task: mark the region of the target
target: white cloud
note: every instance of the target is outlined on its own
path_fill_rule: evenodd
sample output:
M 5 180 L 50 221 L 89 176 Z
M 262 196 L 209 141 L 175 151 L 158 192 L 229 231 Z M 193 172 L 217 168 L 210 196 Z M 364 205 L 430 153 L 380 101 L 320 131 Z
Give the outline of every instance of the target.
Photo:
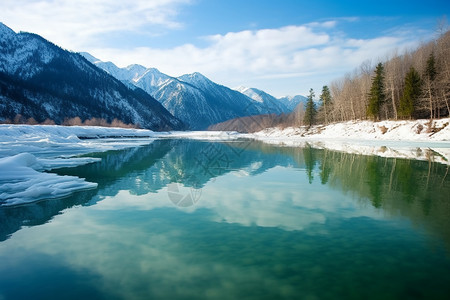
M 335 27 L 337 24 L 337 20 L 329 20 L 331 21 L 319 22 L 313 22 L 306 24 L 309 26 L 314 27 L 331 28 Z
M 337 77 L 355 68 L 362 62 L 368 59 L 376 60 L 395 48 L 402 48 L 413 40 L 416 36 L 403 32 L 390 32 L 388 36 L 383 36 L 366 39 L 355 39 L 339 29 L 341 25 L 350 23 L 354 26 L 365 26 L 359 18 L 339 18 L 294 26 L 233 32 L 200 37 L 201 43 L 194 39 L 189 43 L 182 44 L 169 48 L 162 46 L 145 44 L 145 37 L 162 35 L 174 29 L 182 29 L 184 25 L 178 21 L 181 6 L 191 4 L 192 0 L 137 0 L 133 1 L 107 0 L 55 0 L 5 0 L 0 11 L 0 20 L 13 29 L 34 32 L 65 48 L 76 51 L 86 51 L 105 61 L 111 61 L 123 67 L 135 63 L 150 67 L 155 67 L 172 76 L 178 76 L 186 73 L 201 72 L 215 81 L 230 87 L 241 85 L 257 87 L 277 96 L 283 96 L 287 94 L 307 94 L 311 87 L 317 90 Z M 142 46 L 137 47 L 132 43 L 137 39 Z
M 204 37 L 208 45 L 202 48 L 192 44 L 187 44 L 169 49 L 162 49 L 146 47 L 125 50 L 121 49 L 93 49 L 92 54 L 103 60 L 110 60 L 122 66 L 134 63 L 138 63 L 148 67 L 155 67 L 168 74 L 176 76 L 197 71 L 202 73 L 219 83 L 229 86 L 236 86 L 241 85 L 258 87 L 279 96 L 289 93 L 301 93 L 306 94 L 311 87 L 318 91 L 322 86 L 352 70 L 368 59 L 376 60 L 381 58 L 393 49 L 411 45 L 411 40 L 404 35 L 394 36 L 382 36 L 369 39 L 354 39 L 336 30 L 337 21 L 327 21 L 322 23 L 314 23 L 298 26 L 288 26 L 274 29 L 248 30 Z
M 171 29 L 178 28 L 183 25 L 175 20 L 178 5 L 189 3 L 191 0 L 136 0 L 132 1 L 112 0 L 60 0 L 56 1 L 48 0 L 4 0 L 0 14 L 0 20 L 10 27 L 15 30 L 26 31 L 39 34 L 63 47 L 73 50 L 78 50 L 82 47 L 90 47 L 98 42 L 102 35 L 123 32 L 134 32 L 142 30 L 146 26 L 152 25 Z
M 255 171 L 262 167 L 262 163 L 254 163 L 251 167 L 238 170 L 216 178 L 209 184 L 203 187 L 195 204 L 189 207 L 178 207 L 172 202 L 168 193 L 170 187 L 165 187 L 156 193 L 143 193 L 139 195 L 122 189 L 115 196 L 107 196 L 97 203 L 94 209 L 101 210 L 123 210 L 131 207 L 137 210 L 151 210 L 164 207 L 176 208 L 187 213 L 192 213 L 198 210 L 206 210 L 210 212 L 210 219 L 216 222 L 234 223 L 244 226 L 275 227 L 287 230 L 309 230 L 312 225 L 325 223 L 329 217 L 338 214 L 342 217 L 347 218 L 366 216 L 372 218 L 377 218 L 376 210 L 370 206 L 363 210 L 353 199 L 334 193 L 317 192 L 317 187 L 308 183 L 305 176 L 303 181 L 293 178 L 289 179 L 283 178 L 278 181 L 274 178 L 282 178 L 272 175 L 279 171 L 286 172 L 285 167 L 279 167 L 272 169 L 268 172 L 253 176 L 248 176 L 249 169 Z M 192 189 L 184 186 L 180 183 L 176 183 L 180 195 L 186 195 Z M 133 190 L 134 183 L 125 184 Z M 278 189 L 281 183 L 283 189 Z
M 229 71 L 244 70 L 254 72 L 263 72 L 269 69 L 276 70 L 282 69 L 290 71 L 306 67 L 308 63 L 301 54 L 305 54 L 312 49 L 324 47 L 330 42 L 330 37 L 327 33 L 315 32 L 308 26 L 288 26 L 283 28 L 235 32 L 231 32 L 224 35 L 214 35 L 203 38 L 210 44 L 206 47 L 201 48 L 191 44 L 187 44 L 170 49 L 144 48 L 138 48 L 126 50 L 118 49 L 93 49 L 94 55 L 104 55 L 100 59 L 111 60 L 123 66 L 137 61 L 143 65 L 159 67 L 174 73 L 184 72 L 192 70 L 210 73 L 218 70 Z

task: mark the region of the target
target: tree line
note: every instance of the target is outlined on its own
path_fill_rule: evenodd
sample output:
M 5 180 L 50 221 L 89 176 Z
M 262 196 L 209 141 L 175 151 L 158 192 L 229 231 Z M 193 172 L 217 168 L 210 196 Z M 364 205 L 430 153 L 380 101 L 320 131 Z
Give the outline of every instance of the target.
M 362 119 L 370 119 L 375 121 L 389 119 L 393 120 L 427 118 L 431 119 L 449 116 L 450 112 L 450 31 L 441 34 L 437 39 L 422 45 L 413 51 L 405 50 L 401 55 L 396 52 L 392 53 L 384 62 L 380 62 L 374 67 L 370 61 L 363 62 L 359 68 L 341 78 L 334 81 L 328 86 L 324 86 L 320 95 L 318 105 L 313 101 L 315 96 L 311 88 L 302 123 L 309 126 L 316 123 L 326 123 Z
M 79 117 L 75 117 L 69 118 L 66 117 L 60 125 L 65 126 L 94 126 L 109 127 L 132 128 L 140 128 L 136 125 L 132 124 L 127 124 L 116 118 L 109 122 L 105 119 L 101 118 L 92 118 L 83 120 Z M 0 124 L 15 124 L 38 125 L 57 125 L 54 121 L 48 118 L 41 122 L 38 122 L 35 118 L 31 117 L 27 118 L 21 114 L 17 114 L 14 118 L 11 119 L 7 118 L 0 122 Z
M 306 104 L 300 103 L 292 113 L 278 115 L 274 114 L 260 115 L 234 119 L 210 126 L 207 130 L 232 130 L 242 132 L 255 132 L 271 127 L 281 128 L 303 126 L 308 126 L 353 120 L 372 120 L 376 121 L 389 119 L 393 120 L 410 119 L 430 119 L 446 117 L 450 115 L 450 32 L 442 30 L 438 38 L 422 45 L 414 50 L 405 50 L 401 55 L 396 50 L 383 61 L 373 65 L 370 60 L 364 62 L 352 72 L 324 86 L 319 96 L 319 100 L 316 104 L 314 90 L 310 89 Z

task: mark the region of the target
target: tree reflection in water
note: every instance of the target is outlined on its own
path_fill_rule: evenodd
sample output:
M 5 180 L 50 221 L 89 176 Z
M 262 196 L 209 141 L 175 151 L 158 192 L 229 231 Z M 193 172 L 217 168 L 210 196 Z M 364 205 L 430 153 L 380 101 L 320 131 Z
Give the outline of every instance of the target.
M 317 180 L 322 184 L 345 193 L 351 193 L 356 201 L 367 202 L 389 215 L 408 217 L 414 224 L 419 224 L 441 237 L 450 245 L 450 181 L 448 166 L 430 161 L 422 161 L 361 155 L 314 148 L 307 144 L 303 147 L 286 147 L 272 146 L 259 142 L 246 140 L 229 142 L 207 142 L 184 140 L 167 140 L 155 140 L 148 146 L 88 155 L 101 158 L 100 162 L 78 167 L 55 170 L 57 174 L 78 176 L 99 184 L 97 190 L 83 191 L 66 198 L 46 201 L 15 207 L 0 207 L 0 240 L 4 240 L 24 225 L 29 226 L 43 224 L 65 209 L 78 205 L 95 205 L 99 198 L 95 197 L 100 191 L 102 196 L 115 195 L 121 190 L 130 190 L 131 194 L 140 195 L 158 191 L 169 186 L 168 201 L 176 202 L 181 206 L 190 206 L 201 200 L 201 189 L 210 181 L 231 172 L 245 172 L 251 175 L 257 175 L 277 166 L 297 168 L 304 171 L 310 184 Z M 190 200 L 183 193 L 189 192 L 191 196 Z M 181 188 L 188 188 L 181 193 Z

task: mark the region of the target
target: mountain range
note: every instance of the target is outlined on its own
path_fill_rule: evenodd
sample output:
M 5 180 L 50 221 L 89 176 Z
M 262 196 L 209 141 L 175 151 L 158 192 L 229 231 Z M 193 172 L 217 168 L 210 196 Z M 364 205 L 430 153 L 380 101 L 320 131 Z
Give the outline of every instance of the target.
M 178 77 L 166 75 L 154 68 L 148 68 L 135 64 L 122 69 L 110 62 L 103 62 L 87 53 L 75 53 L 63 49 L 35 34 L 22 32 L 16 33 L 0 22 L 0 122 L 20 116 L 25 119 L 34 118 L 38 123 L 49 119 L 60 125 L 70 118 L 80 117 L 81 121 L 98 118 L 110 123 L 115 120 L 154 130 L 181 130 L 185 129 L 202 130 L 212 125 L 236 118 L 266 114 L 277 114 L 288 113 L 303 101 L 302 97 L 278 99 L 260 90 L 249 88 L 234 90 L 216 83 L 199 73 L 188 74 Z
M 63 123 L 65 119 L 78 117 L 82 120 L 97 118 L 103 119 L 110 123 L 115 119 L 127 124 L 134 124 L 144 128 L 155 130 L 170 130 L 187 128 L 184 124 L 172 115 L 157 101 L 147 93 L 135 87 L 130 88 L 106 72 L 96 67 L 79 54 L 64 50 L 41 37 L 35 34 L 27 33 L 16 33 L 0 22 L 0 120 L 11 119 L 20 114 L 23 118 L 33 118 L 39 122 L 50 119 L 59 124 Z
M 270 108 L 273 112 L 278 114 L 283 113 L 289 113 L 293 111 L 300 103 L 306 104 L 307 98 L 303 96 L 299 95 L 293 96 L 288 96 L 277 98 L 259 89 L 241 86 L 235 89 L 256 101 L 262 103 L 266 107 Z
M 147 68 L 140 65 L 134 64 L 124 68 L 119 68 L 111 62 L 104 62 L 87 53 L 80 53 L 89 61 L 123 82 L 134 85 L 142 89 L 154 97 L 170 112 L 185 123 L 189 125 L 190 129 L 198 130 L 205 129 L 211 125 L 237 118 L 263 114 L 278 114 L 291 112 L 300 102 L 304 102 L 305 98 L 301 96 L 278 99 L 260 90 L 249 88 L 242 88 L 235 90 L 215 83 L 200 73 L 187 74 L 179 77 L 173 77 L 165 74 L 154 68 Z M 259 95 L 259 97 L 254 97 L 249 91 Z

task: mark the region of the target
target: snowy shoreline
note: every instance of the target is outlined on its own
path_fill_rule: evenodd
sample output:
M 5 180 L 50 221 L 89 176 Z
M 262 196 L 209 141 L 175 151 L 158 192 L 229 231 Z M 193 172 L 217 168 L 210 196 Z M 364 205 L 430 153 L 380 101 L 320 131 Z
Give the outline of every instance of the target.
M 34 202 L 44 199 L 54 199 L 67 196 L 77 191 L 97 188 L 97 183 L 88 182 L 81 178 L 73 176 L 60 176 L 54 173 L 42 172 L 64 167 L 73 167 L 98 161 L 101 159 L 89 157 L 75 157 L 79 155 L 138 146 L 151 143 L 155 138 L 150 138 L 153 132 L 145 130 L 93 127 L 71 127 L 52 125 L 0 125 L 0 206 L 7 206 Z M 111 139 L 111 137 L 122 137 L 119 139 Z
M 322 126 L 280 129 L 272 128 L 250 134 L 243 134 L 235 132 L 203 131 L 171 132 L 155 132 L 148 130 L 79 126 L 35 125 L 0 125 L 0 207 L 34 202 L 43 199 L 61 198 L 80 190 L 97 188 L 97 184 L 74 176 L 62 176 L 52 173 L 41 172 L 64 167 L 73 167 L 99 161 L 96 157 L 76 157 L 84 154 L 129 148 L 151 144 L 155 139 L 170 138 L 191 139 L 213 141 L 230 141 L 244 138 L 256 140 L 275 145 L 298 147 L 305 146 L 366 155 L 376 155 L 385 157 L 415 159 L 432 161 L 450 165 L 450 118 L 434 120 L 431 127 L 427 124 L 428 120 L 370 122 L 366 121 L 339 123 Z
M 283 129 L 277 128 L 269 128 L 259 132 L 241 135 L 244 137 L 251 138 L 270 144 L 282 146 L 300 147 L 307 145 L 316 148 L 365 155 L 373 155 L 391 158 L 402 158 L 432 161 L 450 165 L 450 118 L 445 118 L 431 121 L 429 120 L 397 121 L 382 121 L 378 122 L 368 121 L 351 121 L 326 125 L 316 125 L 309 128 L 305 126 L 301 127 L 292 127 Z
M 330 124 L 328 125 L 314 125 L 309 128 L 305 126 L 299 127 L 291 127 L 283 129 L 275 128 L 270 128 L 251 134 L 257 137 L 272 138 L 270 137 L 285 138 L 295 138 L 302 137 L 314 139 L 350 139 L 370 141 L 386 140 L 393 141 L 412 141 L 431 142 L 435 141 L 450 142 L 450 118 L 431 120 L 397 121 L 391 121 L 389 120 L 377 122 L 369 121 L 350 121 Z

